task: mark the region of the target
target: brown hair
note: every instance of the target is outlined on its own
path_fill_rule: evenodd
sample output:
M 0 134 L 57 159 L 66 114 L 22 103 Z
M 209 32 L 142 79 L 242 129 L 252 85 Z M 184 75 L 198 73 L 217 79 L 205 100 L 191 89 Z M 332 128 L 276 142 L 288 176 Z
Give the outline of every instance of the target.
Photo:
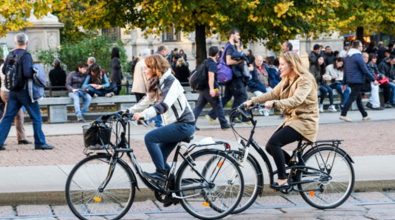
M 166 59 L 162 56 L 158 54 L 154 54 L 149 56 L 145 58 L 145 63 L 147 67 L 151 69 L 153 75 L 148 81 L 149 86 L 148 87 L 148 91 L 150 94 L 151 98 L 159 97 L 159 88 L 160 88 L 159 84 L 159 80 L 162 75 L 170 68 L 170 65 Z

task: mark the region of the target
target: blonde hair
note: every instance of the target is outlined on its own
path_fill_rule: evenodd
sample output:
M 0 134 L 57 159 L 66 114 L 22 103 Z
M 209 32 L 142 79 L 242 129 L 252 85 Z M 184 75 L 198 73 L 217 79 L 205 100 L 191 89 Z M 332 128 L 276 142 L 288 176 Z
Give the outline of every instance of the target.
M 152 72 L 154 75 L 155 76 L 161 77 L 170 67 L 170 65 L 166 59 L 162 56 L 158 54 L 153 54 L 155 55 L 151 55 L 145 58 L 145 62 L 146 66 L 152 70 Z
M 186 65 L 185 61 L 182 57 L 178 59 L 176 65 L 178 67 Z
M 308 69 L 303 65 L 299 55 L 297 53 L 290 51 L 286 51 L 288 52 L 283 53 L 278 57 L 281 58 L 282 58 L 289 64 L 293 71 L 298 77 L 304 74 L 308 74 L 312 75 Z M 286 78 L 288 78 L 287 75 Z

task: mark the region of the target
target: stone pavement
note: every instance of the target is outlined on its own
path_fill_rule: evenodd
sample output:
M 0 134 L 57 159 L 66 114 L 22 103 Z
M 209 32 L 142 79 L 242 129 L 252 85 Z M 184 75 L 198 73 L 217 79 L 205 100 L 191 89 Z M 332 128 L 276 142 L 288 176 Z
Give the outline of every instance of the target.
M 395 213 L 395 191 L 389 191 L 387 192 L 375 192 L 353 193 L 349 199 L 344 204 L 337 208 L 326 210 L 318 210 L 306 204 L 298 194 L 292 194 L 288 195 L 278 194 L 271 196 L 263 196 L 258 198 L 256 203 L 252 207 L 241 214 L 226 217 L 229 219 L 258 219 L 299 219 L 304 220 L 308 219 L 331 220 L 348 219 L 346 220 L 381 219 L 394 219 Z M 41 220 L 71 220 L 76 219 L 67 206 L 61 205 L 18 205 L 16 206 L 0 206 L 0 219 L 18 219 Z M 162 204 L 151 200 L 148 200 L 134 203 L 129 211 L 123 219 L 125 220 L 146 219 L 194 219 L 180 205 L 163 208 Z
M 33 145 L 26 146 L 16 145 L 15 130 L 11 131 L 10 136 L 7 140 L 7 150 L 0 152 L 0 174 L 2 178 L 0 182 L 0 204 L 20 204 L 41 203 L 51 201 L 55 204 L 64 201 L 64 187 L 67 176 L 73 165 L 85 157 L 83 153 L 82 124 L 75 123 L 67 124 L 45 124 L 43 129 L 47 137 L 48 143 L 54 144 L 56 148 L 51 151 L 33 151 Z M 369 111 L 372 121 L 362 122 L 359 112 L 355 111 L 349 113 L 350 117 L 354 119 L 354 123 L 345 123 L 338 119 L 339 113 L 327 113 L 321 114 L 320 123 L 319 139 L 344 139 L 342 147 L 351 155 L 355 162 L 354 166 L 356 174 L 356 191 L 379 191 L 395 189 L 395 169 L 392 169 L 395 158 L 395 109 L 386 109 L 382 111 Z M 229 141 L 235 147 L 235 139 L 231 130 L 222 131 L 218 129 L 219 125 L 211 125 L 202 116 L 198 121 L 198 126 L 202 129 L 196 133 L 195 142 L 206 136 L 212 136 L 216 139 Z M 140 127 L 133 128 L 131 137 L 133 146 L 138 159 L 148 171 L 153 169 L 150 157 L 147 153 L 143 143 L 144 134 L 151 128 Z M 282 120 L 279 116 L 257 117 L 259 125 L 255 137 L 259 145 L 264 146 L 267 140 Z M 242 134 L 249 134 L 249 125 L 241 124 L 239 130 Z M 144 200 L 151 197 L 145 191 L 136 195 L 139 200 Z M 33 140 L 31 125 L 25 125 L 29 140 Z M 289 151 L 295 146 L 286 147 Z

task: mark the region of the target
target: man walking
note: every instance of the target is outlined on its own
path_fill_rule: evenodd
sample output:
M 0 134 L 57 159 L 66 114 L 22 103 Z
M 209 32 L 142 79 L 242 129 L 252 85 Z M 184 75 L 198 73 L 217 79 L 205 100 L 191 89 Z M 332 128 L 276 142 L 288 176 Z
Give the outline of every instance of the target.
M 225 117 L 222 104 L 219 95 L 219 87 L 218 83 L 216 79 L 217 67 L 217 59 L 219 51 L 218 47 L 213 46 L 209 48 L 209 58 L 202 64 L 205 65 L 205 72 L 208 76 L 207 87 L 199 90 L 199 97 L 195 108 L 193 111 L 197 121 L 198 117 L 206 104 L 209 102 L 218 117 L 221 125 L 221 129 L 227 129 L 231 127 Z
M 16 64 L 16 69 L 22 71 L 23 76 L 21 80 L 22 88 L 11 89 L 9 93 L 9 98 L 4 115 L 0 122 L 0 150 L 5 150 L 4 143 L 8 135 L 13 119 L 21 107 L 24 106 L 28 113 L 32 121 L 34 134 L 34 142 L 36 150 L 48 150 L 53 149 L 53 146 L 47 144 L 42 129 L 42 120 L 38 102 L 32 102 L 27 88 L 27 79 L 31 79 L 33 76 L 33 62 L 31 54 L 26 51 L 28 40 L 28 36 L 23 33 L 18 33 L 15 37 L 16 46 L 7 58 L 2 69 L 3 73 L 7 73 L 8 66 L 12 64 L 11 60 L 15 57 L 19 58 Z
M 356 100 L 358 109 L 361 113 L 364 121 L 370 119 L 362 104 L 362 89 L 367 78 L 368 79 L 378 85 L 378 82 L 374 79 L 373 75 L 369 72 L 365 63 L 362 56 L 361 52 L 363 48 L 361 41 L 357 40 L 352 43 L 352 48 L 348 52 L 346 57 L 344 61 L 344 77 L 343 79 L 345 84 L 348 84 L 351 89 L 351 93 L 349 98 L 345 104 L 344 108 L 342 109 L 340 119 L 347 122 L 351 122 L 353 120 L 346 116 L 349 109 L 352 103 Z

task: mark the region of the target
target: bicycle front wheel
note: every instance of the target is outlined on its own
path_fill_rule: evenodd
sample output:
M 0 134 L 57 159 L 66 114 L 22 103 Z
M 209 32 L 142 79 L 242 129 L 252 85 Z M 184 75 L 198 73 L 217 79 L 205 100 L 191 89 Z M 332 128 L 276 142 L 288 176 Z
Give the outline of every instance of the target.
M 121 219 L 127 212 L 130 208 L 133 202 L 135 193 L 135 187 L 136 181 L 132 172 L 126 163 L 120 159 L 114 164 L 111 163 L 111 155 L 100 154 L 87 157 L 78 163 L 71 171 L 67 179 L 65 193 L 66 191 L 66 200 L 69 207 L 74 214 L 80 219 L 86 220 L 102 218 L 105 219 Z
M 181 203 L 186 211 L 195 217 L 202 219 L 215 219 L 222 218 L 232 213 L 240 201 L 243 194 L 244 182 L 243 176 L 238 164 L 234 159 L 223 151 L 211 150 L 203 150 L 194 153 L 185 160 L 181 165 L 177 174 L 177 180 L 176 184 L 179 196 L 182 198 Z
M 345 202 L 352 192 L 355 180 L 354 171 L 351 161 L 345 152 L 331 146 L 325 146 L 315 149 L 303 156 L 304 161 L 307 168 L 300 172 L 300 180 L 302 183 L 298 185 L 299 189 L 301 190 L 300 194 L 305 201 L 312 206 L 319 209 L 326 209 L 338 207 L 340 205 Z
M 244 182 L 244 189 L 242 198 L 238 205 L 231 214 L 237 214 L 242 212 L 249 208 L 256 200 L 258 196 L 263 190 L 263 175 L 262 170 L 258 162 L 253 155 L 249 154 L 247 158 L 243 161 L 244 155 L 238 151 L 231 151 L 232 157 L 236 159 L 240 165 L 240 168 L 243 174 Z

